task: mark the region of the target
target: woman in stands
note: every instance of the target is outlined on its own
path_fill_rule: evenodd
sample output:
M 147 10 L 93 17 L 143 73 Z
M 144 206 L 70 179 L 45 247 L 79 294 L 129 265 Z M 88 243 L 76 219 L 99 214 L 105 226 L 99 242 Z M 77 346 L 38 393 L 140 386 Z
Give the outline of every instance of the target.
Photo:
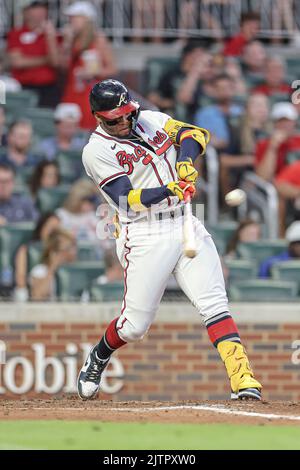
M 68 231 L 62 228 L 58 228 L 53 231 L 46 241 L 42 256 L 42 262 L 34 267 L 30 272 L 29 281 L 31 293 L 31 300 L 55 300 L 56 294 L 55 275 L 60 266 L 76 261 L 77 257 L 77 246 L 75 237 Z
M 79 1 L 72 4 L 66 9 L 65 13 L 68 17 L 69 23 L 66 27 L 61 49 L 62 54 L 61 59 L 61 65 L 66 71 L 66 82 L 62 102 L 77 103 L 81 109 L 82 115 L 80 127 L 86 129 L 94 129 L 96 126 L 96 122 L 90 111 L 88 106 L 90 90 L 94 83 L 105 78 L 114 76 L 117 71 L 111 47 L 104 34 L 96 30 L 95 20 L 97 17 L 97 12 L 91 3 Z
M 232 258 L 237 258 L 237 248 L 239 243 L 255 242 L 261 238 L 261 229 L 260 224 L 255 221 L 251 219 L 245 219 L 240 221 L 239 225 L 234 233 L 227 246 L 225 257 L 225 259 Z
M 42 215 L 38 221 L 35 229 L 29 242 L 20 246 L 15 257 L 15 282 L 14 299 L 18 301 L 24 301 L 28 300 L 27 271 L 28 273 L 28 251 L 30 247 L 34 247 L 38 250 L 41 250 L 46 241 L 54 230 L 58 228 L 60 224 L 59 218 L 53 213 L 47 213 Z
M 54 161 L 50 162 L 46 160 L 43 160 L 36 166 L 29 183 L 29 187 L 33 198 L 36 198 L 39 189 L 46 189 L 53 188 L 59 185 L 60 181 L 60 176 L 58 164 Z

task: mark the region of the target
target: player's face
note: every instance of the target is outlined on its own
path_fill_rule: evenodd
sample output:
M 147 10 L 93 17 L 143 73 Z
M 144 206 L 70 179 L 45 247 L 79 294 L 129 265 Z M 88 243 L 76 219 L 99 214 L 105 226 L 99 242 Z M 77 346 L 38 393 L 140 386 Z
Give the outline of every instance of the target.
M 132 117 L 133 119 L 135 113 L 130 113 L 122 116 L 113 120 L 105 120 L 102 118 L 98 118 L 100 124 L 107 133 L 113 136 L 120 137 L 126 137 L 131 134 L 132 126 Z

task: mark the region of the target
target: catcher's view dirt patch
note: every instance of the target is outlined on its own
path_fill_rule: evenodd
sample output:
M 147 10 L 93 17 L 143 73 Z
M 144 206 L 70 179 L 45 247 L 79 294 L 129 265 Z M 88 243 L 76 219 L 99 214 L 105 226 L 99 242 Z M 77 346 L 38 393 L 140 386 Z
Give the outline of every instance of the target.
M 188 401 L 176 403 L 160 402 L 119 402 L 95 400 L 84 402 L 74 397 L 49 399 L 41 400 L 36 399 L 28 400 L 0 400 L 0 420 L 46 420 L 50 419 L 67 420 L 87 420 L 133 422 L 191 423 L 215 423 L 274 424 L 300 425 L 300 403 L 268 402 L 234 402 L 230 401 L 216 402 L 209 401 L 196 403 Z

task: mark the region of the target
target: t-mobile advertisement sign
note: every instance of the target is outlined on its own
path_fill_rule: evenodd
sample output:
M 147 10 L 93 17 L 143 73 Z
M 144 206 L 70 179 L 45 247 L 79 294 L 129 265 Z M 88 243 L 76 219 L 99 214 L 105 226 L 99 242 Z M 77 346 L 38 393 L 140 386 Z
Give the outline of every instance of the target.
M 90 343 L 82 343 L 78 346 L 74 343 L 69 343 L 66 345 L 65 352 L 61 357 L 46 356 L 46 346 L 42 343 L 35 343 L 31 346 L 34 353 L 34 359 L 31 360 L 23 356 L 13 356 L 7 359 L 7 353 L 5 343 L 0 341 L 0 395 L 9 392 L 18 395 L 24 394 L 33 391 L 36 393 L 56 394 L 60 392 L 69 393 L 77 393 L 77 382 L 78 368 L 82 366 L 82 361 L 78 362 L 77 354 L 81 351 L 83 359 L 87 356 L 92 346 Z M 104 393 L 111 394 L 119 392 L 123 388 L 124 370 L 119 358 L 112 357 L 109 365 L 103 374 L 101 381 L 101 389 Z

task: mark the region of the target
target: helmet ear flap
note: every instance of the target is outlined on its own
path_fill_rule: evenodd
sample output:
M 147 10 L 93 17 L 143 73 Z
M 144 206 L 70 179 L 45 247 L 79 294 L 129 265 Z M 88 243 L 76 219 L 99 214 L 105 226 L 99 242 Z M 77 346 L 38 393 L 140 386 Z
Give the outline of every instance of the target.
M 141 108 L 139 107 L 136 111 L 134 116 L 133 116 L 131 121 L 132 123 L 132 130 L 135 130 L 136 128 L 138 119 L 140 114 Z

